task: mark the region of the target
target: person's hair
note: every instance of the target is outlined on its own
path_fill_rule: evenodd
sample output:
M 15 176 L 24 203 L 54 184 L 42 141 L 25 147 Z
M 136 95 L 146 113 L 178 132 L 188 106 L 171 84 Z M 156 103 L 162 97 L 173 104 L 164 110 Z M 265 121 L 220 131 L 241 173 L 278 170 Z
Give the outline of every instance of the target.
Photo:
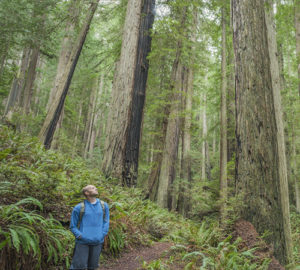
M 86 198 L 86 194 L 85 194 L 89 189 L 91 185 L 88 185 L 82 188 L 82 193 Z

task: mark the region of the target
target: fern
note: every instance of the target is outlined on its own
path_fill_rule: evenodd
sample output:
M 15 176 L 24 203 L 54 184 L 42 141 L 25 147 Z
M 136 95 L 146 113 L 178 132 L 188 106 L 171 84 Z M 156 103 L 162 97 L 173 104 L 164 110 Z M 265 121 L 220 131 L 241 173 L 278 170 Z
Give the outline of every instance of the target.
M 42 263 L 42 258 L 46 256 L 48 264 L 50 262 L 56 264 L 61 260 L 60 254 L 62 254 L 64 250 L 62 241 L 65 239 L 70 239 L 70 233 L 63 228 L 57 221 L 52 218 L 46 219 L 34 211 L 26 212 L 21 206 L 30 204 L 31 205 L 38 206 L 41 210 L 43 208 L 40 202 L 33 198 L 26 198 L 14 204 L 0 207 L 0 218 L 3 225 L 1 226 L 0 235 L 4 239 L 0 244 L 0 258 L 7 257 L 7 252 L 14 253 L 16 269 L 22 258 L 23 254 L 27 254 L 27 262 L 29 269 L 40 269 Z

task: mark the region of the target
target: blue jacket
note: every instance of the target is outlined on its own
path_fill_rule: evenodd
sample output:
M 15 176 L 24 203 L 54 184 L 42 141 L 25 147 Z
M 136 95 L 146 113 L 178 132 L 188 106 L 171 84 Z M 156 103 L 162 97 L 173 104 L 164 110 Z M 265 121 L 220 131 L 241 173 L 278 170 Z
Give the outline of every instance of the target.
M 103 220 L 103 210 L 99 199 L 97 199 L 96 204 L 91 204 L 88 200 L 84 200 L 85 208 L 84 214 L 83 214 L 79 230 L 77 227 L 79 220 L 81 204 L 80 203 L 75 206 L 72 212 L 70 225 L 70 229 L 74 235 L 77 243 L 83 244 L 96 245 L 104 242 L 104 238 L 107 234 L 109 229 L 109 208 L 107 203 L 105 203 L 105 220 Z

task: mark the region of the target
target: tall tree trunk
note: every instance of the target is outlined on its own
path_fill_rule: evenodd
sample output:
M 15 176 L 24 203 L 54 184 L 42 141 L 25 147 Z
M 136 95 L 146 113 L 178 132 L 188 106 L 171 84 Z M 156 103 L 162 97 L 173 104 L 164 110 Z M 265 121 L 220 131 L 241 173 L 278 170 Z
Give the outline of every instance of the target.
M 226 217 L 226 211 L 227 189 L 227 114 L 226 116 L 227 108 L 227 76 L 226 47 L 226 13 L 225 7 L 223 4 L 222 11 L 222 58 L 221 69 L 222 77 L 221 96 L 220 129 L 220 197 L 221 203 L 220 214 L 221 222 L 223 223 Z
M 183 182 L 183 185 L 181 184 L 179 189 L 178 204 L 177 208 L 178 212 L 182 214 L 183 216 L 187 217 L 190 210 L 190 197 L 192 176 L 191 171 L 191 158 L 190 154 L 191 148 L 191 136 L 192 114 L 192 105 L 193 89 L 194 73 L 192 68 L 188 68 L 185 73 L 187 78 L 186 80 L 186 84 L 185 106 L 184 111 L 185 109 L 184 124 L 183 132 L 182 149 L 182 173 L 181 178 Z M 193 37 L 192 41 L 194 42 L 195 40 Z
M 74 141 L 72 153 L 72 157 L 74 157 L 77 149 L 75 148 L 77 147 L 78 135 L 80 126 L 82 111 L 82 100 L 79 104 L 79 111 L 78 118 L 75 131 Z
M 98 82 L 98 78 L 95 78 L 94 84 L 91 91 L 88 109 L 88 115 L 86 129 L 86 136 L 84 152 L 84 158 L 87 158 L 89 150 L 91 136 L 94 124 L 95 112 L 96 105 L 97 99 Z
M 138 172 L 138 162 L 141 131 L 145 98 L 146 94 L 146 86 L 148 74 L 149 64 L 147 57 L 151 49 L 151 39 L 150 32 L 152 28 L 154 20 L 154 14 L 155 0 L 144 0 L 144 4 L 142 10 L 142 14 L 139 34 L 138 49 L 136 62 L 134 86 L 133 87 L 133 107 L 131 111 L 131 119 L 129 127 L 125 149 L 124 163 L 123 168 L 123 184 L 130 186 L 134 183 L 136 183 Z
M 281 106 L 281 82 L 278 61 L 278 56 L 276 36 L 275 26 L 273 16 L 273 9 L 271 0 L 267 0 L 267 2 L 271 7 L 265 9 L 265 16 L 267 31 L 268 44 L 270 63 L 270 69 L 272 82 L 273 100 L 275 112 L 275 119 L 277 130 L 276 134 L 278 147 L 278 163 L 280 191 L 280 196 L 281 202 L 284 231 L 284 237 L 287 260 L 288 262 L 292 262 L 292 255 L 293 251 L 292 246 L 291 232 L 290 215 L 289 201 L 288 178 L 286 155 L 285 139 L 284 135 L 284 131 L 283 116 Z
M 295 20 L 296 38 L 296 54 L 297 58 L 298 76 L 298 87 L 299 97 L 300 95 L 300 0 L 294 0 L 295 2 Z
M 33 92 L 33 85 L 35 80 L 36 74 L 36 69 L 38 61 L 39 55 L 39 46 L 32 49 L 31 57 L 27 73 L 24 89 L 23 93 L 24 93 L 22 105 L 24 114 L 28 114 L 30 112 L 31 100 Z
M 39 134 L 39 138 L 44 144 L 46 149 L 50 148 L 54 133 L 56 129 L 57 123 L 61 114 L 66 96 L 67 96 L 68 90 L 71 83 L 72 77 L 76 67 L 80 54 L 88 32 L 91 22 L 98 5 L 99 0 L 97 0 L 92 2 L 90 6 L 83 26 L 73 48 L 69 62 L 66 67 L 63 77 L 61 78 L 59 86 L 56 93 L 55 99 L 52 104 L 53 104 L 49 109 L 45 120 L 42 128 Z
M 69 18 L 67 22 L 67 25 L 65 29 L 65 35 L 62 41 L 58 63 L 55 80 L 54 79 L 54 84 L 51 90 L 46 108 L 47 112 L 52 105 L 57 92 L 59 88 L 60 81 L 63 77 L 64 73 L 70 59 L 74 42 L 75 27 L 78 23 L 79 17 L 79 4 L 80 0 L 75 0 L 70 2 L 69 11 Z M 60 131 L 62 127 L 63 117 L 64 113 L 63 108 L 56 127 L 56 133 L 54 134 L 53 141 L 51 145 L 51 149 L 58 149 Z
M 164 142 L 164 146 L 161 158 L 160 172 L 159 173 L 157 187 L 158 187 L 156 200 L 159 206 L 162 207 L 171 209 L 172 207 L 171 203 L 170 188 L 176 176 L 176 164 L 178 152 L 180 129 L 180 119 L 183 83 L 183 68 L 181 63 L 182 51 L 182 40 L 177 40 L 176 53 L 176 57 L 173 64 L 171 76 L 171 88 L 169 100 L 170 104 L 168 107 L 168 115 L 166 125 L 166 133 Z M 187 7 L 185 7 L 181 14 L 180 21 L 181 28 L 180 31 L 184 31 L 186 27 Z
M 235 116 L 235 80 L 234 67 L 233 69 L 234 63 L 234 59 L 233 50 L 231 46 L 228 46 L 227 53 L 228 51 L 227 78 L 227 132 L 227 160 L 229 161 L 233 159 L 236 151 L 235 129 L 235 121 L 236 123 Z M 230 181 L 228 184 L 231 185 Z
M 34 115 L 37 116 L 38 116 L 39 112 L 40 99 L 41 87 L 43 81 L 43 77 L 40 71 L 38 74 L 38 77 L 36 85 L 37 85 L 36 90 L 34 94 Z M 45 64 L 44 62 L 40 60 L 39 63 L 38 69 L 42 69 L 41 70 L 44 68 Z
M 162 108 L 158 108 L 158 115 L 163 115 L 162 119 L 158 118 L 155 122 L 155 130 L 159 130 L 161 132 L 156 132 L 154 136 L 153 141 L 151 161 L 151 171 L 149 174 L 147 182 L 148 182 L 148 193 L 149 197 L 152 201 L 156 201 L 157 195 L 158 183 L 161 165 L 162 157 L 167 127 L 167 120 L 169 113 L 170 106 L 167 104 Z M 163 92 L 164 79 L 164 75 L 166 71 L 166 66 L 163 60 L 160 69 L 160 82 L 159 89 Z
M 138 159 L 142 119 L 148 70 L 148 65 L 147 56 L 151 47 L 151 42 L 150 31 L 152 27 L 154 19 L 153 9 L 154 9 L 155 0 L 147 0 L 143 1 L 137 0 L 128 0 L 127 12 L 125 22 L 120 61 L 118 65 L 114 82 L 112 93 L 112 106 L 109 114 L 108 121 L 110 124 L 105 145 L 104 156 L 102 164 L 102 169 L 104 173 L 122 179 L 122 184 L 131 187 L 136 185 L 138 165 Z
M 14 78 L 10 92 L 4 113 L 4 115 L 10 119 L 13 110 L 15 106 L 20 105 L 21 105 L 21 99 L 22 89 L 23 91 L 26 75 L 26 71 L 28 67 L 29 60 L 30 54 L 30 49 L 26 48 L 25 48 L 23 52 L 20 69 L 16 78 Z
M 162 155 L 162 159 L 160 172 L 158 185 L 157 200 L 158 205 L 165 208 L 171 208 L 168 201 L 169 197 L 169 190 L 175 178 L 176 168 L 175 166 L 177 158 L 179 141 L 180 111 L 181 90 L 182 82 L 182 67 L 180 61 L 181 51 L 181 47 L 179 44 L 176 59 L 173 65 L 172 78 L 175 78 L 170 81 L 174 82 L 173 90 L 170 99 L 171 101 L 170 112 L 167 125 L 164 149 Z
M 275 66 L 274 52 L 271 48 L 271 44 L 268 40 L 271 36 L 268 30 L 268 14 L 265 14 L 265 6 L 266 2 L 258 0 L 248 1 L 232 0 L 233 18 L 236 77 L 236 101 L 237 123 L 236 130 L 237 142 L 236 165 L 236 191 L 243 199 L 245 206 L 241 210 L 241 216 L 253 223 L 261 234 L 266 230 L 271 231 L 272 235 L 268 237 L 267 241 L 273 243 L 275 256 L 284 264 L 290 260 L 290 246 L 288 242 L 288 230 L 286 221 L 290 214 L 286 212 L 288 208 L 288 201 L 282 191 L 286 189 L 283 179 L 284 161 L 280 136 L 282 136 L 280 130 L 279 112 L 275 110 L 274 106 L 278 101 L 278 97 L 274 96 L 276 91 L 273 87 L 277 78 L 273 78 Z M 273 45 L 277 43 L 273 40 Z
M 62 41 L 60 52 L 54 84 L 50 92 L 50 93 L 46 109 L 49 110 L 52 104 L 57 92 L 59 88 L 59 84 L 64 74 L 66 68 L 70 59 L 74 43 L 75 28 L 78 23 L 79 17 L 79 4 L 81 0 L 71 0 L 69 8 L 69 18 L 65 30 L 65 35 Z
M 207 137 L 207 125 L 206 100 L 206 94 L 204 94 L 203 98 L 204 108 L 203 106 L 202 119 L 202 125 L 203 131 L 202 135 L 203 139 L 202 146 L 202 179 L 205 180 L 211 180 L 210 167 L 209 151 L 209 147 Z
M 99 88 L 99 92 L 96 98 L 96 105 L 94 109 L 94 118 L 90 141 L 88 149 L 88 154 L 90 158 L 92 156 L 95 145 L 95 140 L 96 142 L 97 135 L 99 135 L 99 131 L 101 128 L 99 122 L 99 127 L 97 127 L 98 120 L 102 118 L 101 117 L 102 111 L 99 110 L 101 98 L 102 98 L 104 85 L 104 75 L 102 74 L 100 78 Z

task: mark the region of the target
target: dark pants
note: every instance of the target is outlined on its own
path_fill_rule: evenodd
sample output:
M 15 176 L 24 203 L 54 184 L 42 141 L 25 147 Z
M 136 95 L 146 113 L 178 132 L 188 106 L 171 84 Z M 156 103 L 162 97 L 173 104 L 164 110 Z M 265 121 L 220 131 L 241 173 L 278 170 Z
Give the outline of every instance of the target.
M 96 245 L 87 245 L 76 243 L 73 257 L 70 269 L 78 269 L 76 270 L 83 269 L 88 269 L 90 270 L 95 269 L 99 267 L 99 263 L 98 265 L 100 255 L 102 248 L 102 244 Z

